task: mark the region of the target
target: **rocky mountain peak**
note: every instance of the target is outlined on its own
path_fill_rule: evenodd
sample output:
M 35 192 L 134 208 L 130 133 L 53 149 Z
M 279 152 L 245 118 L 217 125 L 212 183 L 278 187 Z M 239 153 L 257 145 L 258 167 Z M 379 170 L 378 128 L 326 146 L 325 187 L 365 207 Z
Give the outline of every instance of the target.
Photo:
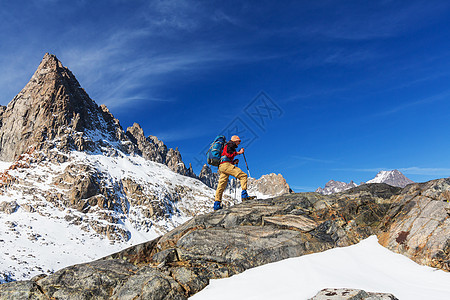
M 394 186 L 400 187 L 404 187 L 409 184 L 414 183 L 414 181 L 413 181 L 408 178 L 398 170 L 393 170 L 389 171 L 381 171 L 377 174 L 375 178 L 366 182 L 367 183 L 385 183 Z
M 27 85 L 25 87 L 8 106 L 14 106 L 18 103 L 26 103 L 31 106 L 43 105 L 46 110 L 43 112 L 50 116 L 61 113 L 65 120 L 61 119 L 61 122 L 70 123 L 73 114 L 80 114 L 80 123 L 85 123 L 87 127 L 91 126 L 85 121 L 86 113 L 91 113 L 94 111 L 99 111 L 98 107 L 82 88 L 76 78 L 68 68 L 64 67 L 60 61 L 54 55 L 46 53 L 39 66 Z
M 355 187 L 358 186 L 357 184 L 352 181 L 348 183 L 343 182 L 339 181 L 331 180 L 326 183 L 326 184 L 324 188 L 319 187 L 315 192 L 325 195 L 328 195 L 341 192 Z
M 115 132 L 117 126 L 111 117 L 96 104 L 81 87 L 78 81 L 69 69 L 63 66 L 56 56 L 46 53 L 38 68 L 28 83 L 8 105 L 0 115 L 0 160 L 11 161 L 26 151 L 28 147 L 63 136 L 69 132 L 85 132 L 89 130 L 93 131 L 102 128 Z
M 137 154 L 149 160 L 168 165 L 171 170 L 180 174 L 195 177 L 192 167 L 186 168 L 178 149 L 168 149 L 164 143 L 153 136 L 146 137 L 142 128 L 136 123 L 125 132 L 118 121 L 105 105 L 98 106 L 89 96 L 81 86 L 72 72 L 59 61 L 55 55 L 47 53 L 42 60 L 32 78 L 17 96 L 5 107 L 0 107 L 0 160 L 7 161 L 13 161 L 26 151 L 44 150 L 48 156 L 52 154 L 50 150 L 56 148 L 60 151 L 75 150 L 81 151 L 92 150 L 99 150 L 107 155 L 114 154 L 118 150 L 130 154 Z

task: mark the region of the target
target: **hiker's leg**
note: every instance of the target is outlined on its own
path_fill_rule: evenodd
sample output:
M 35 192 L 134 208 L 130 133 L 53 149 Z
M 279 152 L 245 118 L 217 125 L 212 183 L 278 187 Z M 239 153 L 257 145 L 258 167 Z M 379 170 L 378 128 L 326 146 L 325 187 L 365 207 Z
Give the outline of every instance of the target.
M 220 175 L 216 192 L 215 197 L 215 201 L 221 201 L 223 193 L 227 185 L 228 181 L 229 175 L 223 172 L 222 169 L 223 169 L 222 166 L 226 164 L 221 164 L 219 167 L 219 171 Z
M 228 173 L 233 176 L 240 180 L 241 188 L 243 190 L 247 190 L 247 174 L 245 173 L 239 168 L 235 166 L 230 164 L 232 167 L 227 169 L 227 173 Z

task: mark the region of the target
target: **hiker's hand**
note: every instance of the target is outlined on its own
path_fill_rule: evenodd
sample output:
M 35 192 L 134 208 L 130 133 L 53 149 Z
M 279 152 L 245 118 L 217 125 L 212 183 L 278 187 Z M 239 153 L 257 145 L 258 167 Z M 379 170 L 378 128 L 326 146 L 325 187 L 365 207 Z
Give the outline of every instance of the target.
M 241 148 L 238 153 L 239 154 L 243 154 L 244 152 L 244 148 Z

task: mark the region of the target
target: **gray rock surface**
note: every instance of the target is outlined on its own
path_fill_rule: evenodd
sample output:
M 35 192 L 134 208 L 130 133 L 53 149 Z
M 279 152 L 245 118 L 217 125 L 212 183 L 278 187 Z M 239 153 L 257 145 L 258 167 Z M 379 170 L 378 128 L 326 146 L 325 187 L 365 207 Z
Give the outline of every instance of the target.
M 411 184 L 404 188 L 402 194 L 404 196 L 393 199 L 389 212 L 384 219 L 382 225 L 382 230 L 378 235 L 380 244 L 391 250 L 405 255 L 420 264 L 426 265 L 449 271 L 450 271 L 450 221 L 448 209 L 450 208 L 450 179 L 446 178 L 422 183 Z
M 277 196 L 290 193 L 292 192 L 284 177 L 280 174 L 271 173 L 271 174 L 262 175 L 259 179 L 251 178 L 250 176 L 248 183 L 249 189 L 248 187 L 249 194 L 253 194 L 257 193 L 267 195 Z

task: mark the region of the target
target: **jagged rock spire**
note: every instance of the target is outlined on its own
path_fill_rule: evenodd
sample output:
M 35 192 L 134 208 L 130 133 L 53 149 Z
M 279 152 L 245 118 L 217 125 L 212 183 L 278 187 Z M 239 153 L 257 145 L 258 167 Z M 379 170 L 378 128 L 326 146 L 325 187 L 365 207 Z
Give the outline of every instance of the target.
M 191 167 L 186 169 L 178 149 L 168 149 L 163 142 L 152 136 L 145 137 L 142 128 L 136 123 L 125 132 L 118 121 L 104 105 L 98 106 L 89 96 L 81 86 L 70 70 L 62 65 L 55 55 L 46 53 L 35 73 L 27 84 L 22 90 L 6 107 L 0 106 L 0 160 L 11 161 L 31 148 L 50 149 L 57 146 L 59 150 L 75 149 L 80 151 L 104 148 L 103 140 L 109 141 L 108 145 L 115 144 L 118 149 L 126 153 L 142 155 L 146 159 L 165 164 L 173 171 L 186 176 L 196 177 Z
M 27 84 L 22 90 L 0 113 L 0 160 L 11 161 L 24 152 L 29 147 L 62 135 L 69 130 L 83 132 L 89 129 L 93 130 L 103 127 L 107 127 L 113 131 L 117 126 L 95 102 L 86 93 L 70 70 L 62 65 L 55 55 L 46 53 L 35 73 Z

